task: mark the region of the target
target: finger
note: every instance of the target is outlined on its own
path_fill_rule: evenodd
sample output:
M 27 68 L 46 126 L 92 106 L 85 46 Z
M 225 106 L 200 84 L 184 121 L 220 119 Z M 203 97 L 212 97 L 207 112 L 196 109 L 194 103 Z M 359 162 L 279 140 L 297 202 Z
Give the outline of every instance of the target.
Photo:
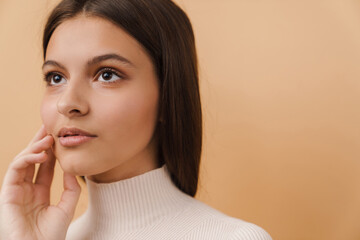
M 37 153 L 40 153 L 47 149 L 50 149 L 53 143 L 52 137 L 50 136 L 43 139 L 39 142 L 32 148 L 24 150 L 23 152 L 15 157 L 14 162 L 17 161 L 21 161 L 25 155 Z M 30 164 L 30 165 L 26 167 L 26 171 L 24 179 L 24 181 L 31 182 L 32 184 L 33 180 L 35 171 L 35 166 L 32 164 Z
M 53 145 L 54 141 L 53 137 L 51 135 L 47 135 L 49 136 L 46 136 L 37 142 L 36 142 L 29 146 L 20 153 L 17 157 L 22 156 L 26 154 L 33 153 L 39 153 L 48 149 Z
M 38 153 L 28 154 L 23 156 L 17 159 L 13 162 L 10 165 L 5 175 L 4 180 L 4 185 L 8 185 L 9 184 L 11 185 L 20 183 L 25 181 L 31 181 L 32 183 L 32 177 L 31 180 L 29 179 L 31 174 L 27 175 L 27 171 L 32 169 L 28 169 L 29 166 L 32 165 L 46 161 L 47 157 L 46 153 L 44 152 L 40 152 L 42 153 Z M 24 178 L 28 177 L 28 179 Z
M 64 190 L 62 194 L 61 199 L 57 206 L 58 207 L 62 209 L 67 215 L 69 217 L 69 221 L 71 221 L 75 211 L 76 205 L 78 201 L 80 196 L 81 188 L 77 181 L 76 177 L 64 172 L 63 178 L 64 177 L 63 183 L 64 185 Z
M 31 164 L 26 168 L 25 173 L 24 181 L 31 183 L 33 182 L 33 180 L 35 172 L 35 164 Z
M 46 149 L 47 158 L 49 159 L 40 165 L 36 178 L 35 183 L 36 184 L 37 184 L 45 186 L 46 188 L 50 188 L 53 178 L 54 173 L 54 169 L 56 160 L 51 148 L 50 147 L 47 151 Z
M 52 136 L 50 135 L 46 136 L 44 138 L 37 142 L 32 145 L 29 149 L 30 151 L 34 153 L 38 153 L 46 150 L 52 148 L 50 147 L 54 144 L 54 140 Z
M 40 128 L 36 133 L 35 135 L 29 143 L 28 146 L 31 146 L 34 142 L 38 141 L 47 135 L 47 134 L 44 124 L 42 124 Z

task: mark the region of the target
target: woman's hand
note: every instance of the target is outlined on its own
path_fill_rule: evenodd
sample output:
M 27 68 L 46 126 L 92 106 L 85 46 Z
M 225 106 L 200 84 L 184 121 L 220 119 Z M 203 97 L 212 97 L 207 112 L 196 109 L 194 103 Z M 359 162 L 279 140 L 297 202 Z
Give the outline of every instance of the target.
M 40 129 L 36 134 L 29 144 L 21 153 L 16 156 L 6 172 L 0 194 L 0 239 L 5 240 L 52 240 L 65 239 L 66 233 L 74 214 L 75 208 L 79 198 L 81 189 L 75 177 L 64 172 L 64 190 L 62 194 L 61 199 L 56 206 L 50 206 L 50 188 L 54 174 L 55 158 L 52 148 L 54 141 L 53 137 L 47 134 L 43 124 Z M 41 163 L 35 180 L 33 181 L 36 163 Z

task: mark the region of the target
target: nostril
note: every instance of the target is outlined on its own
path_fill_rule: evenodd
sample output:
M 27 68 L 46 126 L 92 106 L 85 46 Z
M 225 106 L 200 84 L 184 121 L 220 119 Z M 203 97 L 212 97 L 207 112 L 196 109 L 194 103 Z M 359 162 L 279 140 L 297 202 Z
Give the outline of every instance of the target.
M 79 113 L 80 111 L 77 109 L 73 109 L 69 112 L 72 113 L 70 112 L 75 112 Z

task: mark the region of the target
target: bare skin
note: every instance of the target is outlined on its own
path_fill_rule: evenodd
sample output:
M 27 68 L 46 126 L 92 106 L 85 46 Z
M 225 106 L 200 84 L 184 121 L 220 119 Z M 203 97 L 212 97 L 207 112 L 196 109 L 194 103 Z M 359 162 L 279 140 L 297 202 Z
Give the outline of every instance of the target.
M 23 239 L 52 240 L 65 239 L 67 229 L 70 224 L 73 217 L 75 208 L 79 198 L 81 190 L 79 184 L 74 176 L 64 173 L 64 190 L 59 203 L 55 206 L 50 205 L 50 187 L 52 182 L 55 162 L 55 157 L 52 151 L 52 147 L 54 140 L 52 136 L 47 134 L 43 125 L 28 145 L 23 151 L 16 156 L 6 172 L 1 190 L 0 201 L 0 235 L 1 239 L 14 240 Z M 34 181 L 35 167 L 37 163 L 41 165 Z

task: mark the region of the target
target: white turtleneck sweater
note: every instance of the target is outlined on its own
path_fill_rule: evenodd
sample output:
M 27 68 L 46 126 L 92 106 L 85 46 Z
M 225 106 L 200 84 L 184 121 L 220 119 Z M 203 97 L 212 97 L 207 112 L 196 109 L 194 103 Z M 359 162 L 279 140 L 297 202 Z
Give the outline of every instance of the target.
M 86 178 L 89 196 L 89 202 L 87 211 L 72 223 L 68 230 L 66 240 L 116 240 L 120 239 L 133 240 L 150 240 L 157 239 L 170 240 L 174 239 L 183 240 L 196 240 L 201 239 L 212 240 L 230 240 L 234 239 L 255 240 L 271 240 L 270 235 L 258 226 L 227 215 L 184 193 L 175 186 L 171 180 L 170 175 L 165 164 L 161 167 L 134 177 L 110 183 L 96 183 Z

